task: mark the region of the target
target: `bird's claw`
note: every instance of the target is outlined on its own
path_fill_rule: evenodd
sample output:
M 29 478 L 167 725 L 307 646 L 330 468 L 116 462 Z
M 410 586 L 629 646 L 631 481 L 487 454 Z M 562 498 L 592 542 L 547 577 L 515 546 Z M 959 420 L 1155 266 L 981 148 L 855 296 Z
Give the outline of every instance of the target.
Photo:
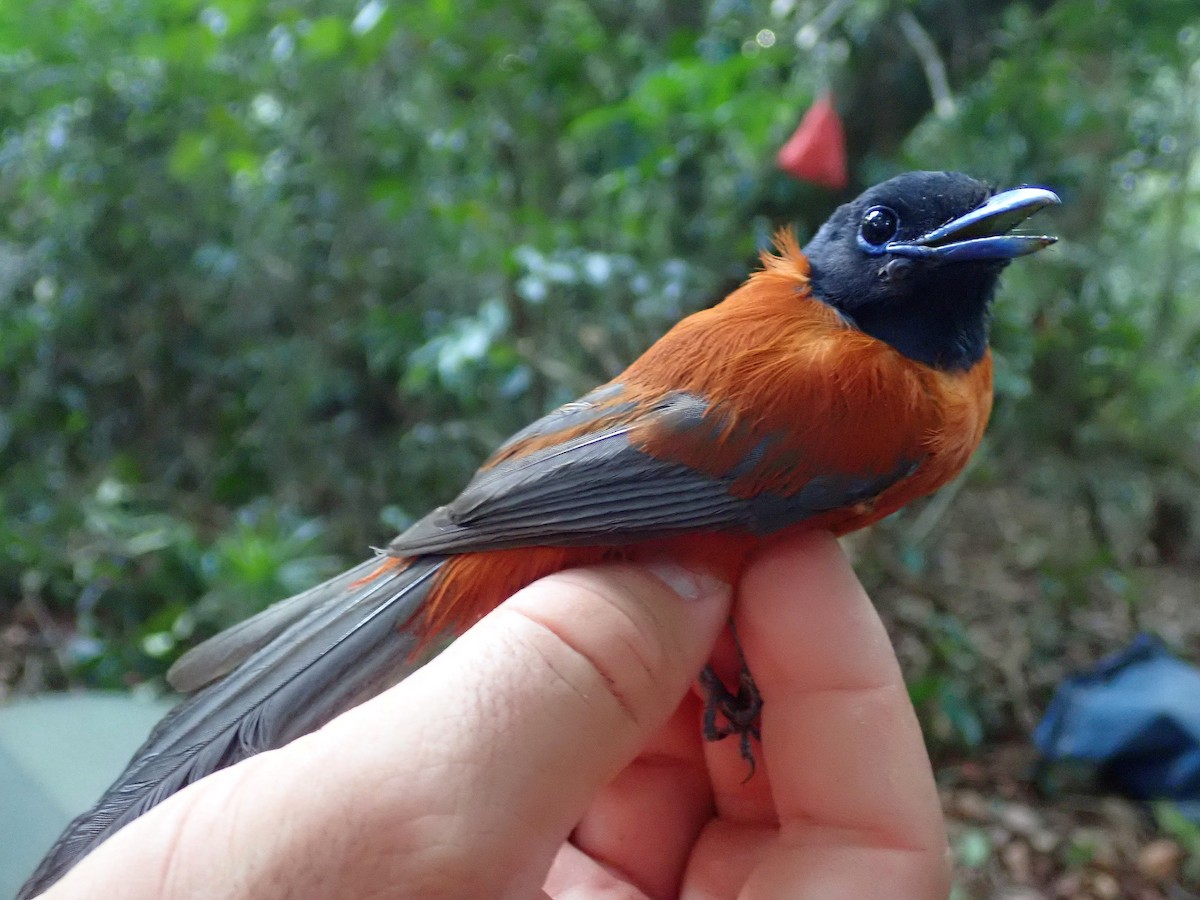
M 750 767 L 746 780 L 753 776 L 757 765 L 751 740 L 761 740 L 760 719 L 762 699 L 752 675 L 743 660 L 736 693 L 729 690 L 711 667 L 707 666 L 700 672 L 699 681 L 706 695 L 706 700 L 703 724 L 703 734 L 706 740 L 717 741 L 733 735 L 738 735 L 740 754 Z M 724 719 L 724 723 L 718 723 L 718 714 Z

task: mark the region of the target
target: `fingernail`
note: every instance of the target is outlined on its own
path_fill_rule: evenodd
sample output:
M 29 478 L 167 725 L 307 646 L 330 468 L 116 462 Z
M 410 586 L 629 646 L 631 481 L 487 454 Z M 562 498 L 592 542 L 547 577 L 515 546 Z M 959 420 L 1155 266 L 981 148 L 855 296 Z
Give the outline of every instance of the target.
M 722 594 L 730 590 L 730 585 L 709 573 L 688 569 L 674 562 L 664 560 L 644 564 L 647 569 L 666 584 L 682 598 L 689 601 L 696 601 L 709 597 Z

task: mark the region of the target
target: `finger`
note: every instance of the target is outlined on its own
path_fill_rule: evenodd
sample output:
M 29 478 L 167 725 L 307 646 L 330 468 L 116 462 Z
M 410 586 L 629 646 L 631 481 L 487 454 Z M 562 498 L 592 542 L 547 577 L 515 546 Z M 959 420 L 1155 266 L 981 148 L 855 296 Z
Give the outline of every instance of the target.
M 281 750 L 260 755 L 183 790 L 114 836 L 58 883 L 56 897 L 111 895 L 131 898 L 185 896 L 280 898 L 393 895 L 398 888 L 407 896 L 535 897 L 559 847 L 595 792 L 623 768 L 677 707 L 728 614 L 731 589 L 713 579 L 666 566 L 656 575 L 629 565 L 560 572 L 514 596 L 409 679 Z M 129 875 L 132 859 L 143 876 Z
M 836 541 L 827 534 L 814 534 L 770 549 L 750 567 L 739 588 L 739 627 L 741 640 L 764 700 L 763 749 L 782 835 L 780 850 L 756 871 L 765 897 L 773 879 L 805 873 L 805 882 L 821 887 L 799 896 L 828 897 L 868 896 L 881 883 L 893 884 L 895 897 L 944 896 L 948 888 L 945 833 L 928 755 L 886 631 Z
M 591 859 L 653 897 L 678 896 L 679 883 L 696 839 L 713 814 L 712 790 L 705 766 L 697 724 L 700 713 L 700 700 L 688 693 L 669 721 L 647 744 L 636 759 L 594 796 L 584 816 L 572 833 L 571 843 Z M 555 867 L 563 869 L 561 853 Z M 546 887 L 557 898 L 551 883 Z
M 778 828 L 768 825 L 758 826 L 745 823 L 734 823 L 718 818 L 709 823 L 697 840 L 679 896 L 683 900 L 708 900 L 737 897 L 753 871 L 774 851 L 778 841 Z M 791 898 L 791 894 L 782 890 L 778 896 Z

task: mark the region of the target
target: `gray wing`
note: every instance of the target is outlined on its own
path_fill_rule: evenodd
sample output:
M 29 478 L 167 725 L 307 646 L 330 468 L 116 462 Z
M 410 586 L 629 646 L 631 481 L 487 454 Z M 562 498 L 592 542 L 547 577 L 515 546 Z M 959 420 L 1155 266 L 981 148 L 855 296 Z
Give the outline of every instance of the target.
M 179 693 L 189 693 L 231 672 L 254 652 L 270 643 L 293 624 L 327 603 L 330 597 L 341 596 L 357 581 L 364 580 L 380 566 L 378 558 L 367 561 L 330 580 L 289 598 L 277 602 L 256 614 L 220 632 L 216 639 L 209 639 L 194 647 L 177 660 L 167 674 L 168 683 Z
M 733 483 L 760 462 L 773 437 L 768 435 L 744 458 L 719 477 L 645 454 L 631 443 L 630 433 L 644 426 L 687 432 L 714 428 L 705 399 L 681 392 L 670 395 L 648 410 L 629 415 L 634 406 L 620 403 L 620 385 L 609 385 L 527 427 L 504 446 L 581 427 L 603 418 L 610 424 L 480 471 L 456 499 L 420 520 L 393 542 L 388 551 L 403 556 L 481 551 L 532 545 L 555 546 L 617 544 L 656 539 L 699 530 L 744 530 L 757 534 L 769 534 L 823 512 L 870 499 L 915 470 L 919 461 L 903 461 L 895 471 L 814 477 L 792 495 L 763 493 L 748 499 L 732 493 Z

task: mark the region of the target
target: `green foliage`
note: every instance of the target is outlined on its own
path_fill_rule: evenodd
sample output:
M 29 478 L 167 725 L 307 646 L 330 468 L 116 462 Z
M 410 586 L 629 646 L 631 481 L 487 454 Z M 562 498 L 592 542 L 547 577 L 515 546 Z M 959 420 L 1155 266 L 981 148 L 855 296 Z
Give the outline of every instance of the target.
M 975 748 L 981 744 L 984 736 L 984 720 L 992 710 L 988 708 L 993 702 L 986 693 L 974 693 L 971 688 L 979 667 L 978 655 L 961 622 L 951 616 L 937 615 L 929 623 L 926 638 L 930 656 L 924 674 L 912 680 L 909 687 L 910 695 L 933 737 L 940 746 Z
M 1179 563 L 1195 553 L 1194 534 L 1200 502 L 1200 309 L 1193 300 L 1200 292 L 1200 32 L 1190 3 L 1106 2 L 1102 15 L 1092 3 L 1057 3 L 1041 16 L 1018 4 L 1006 9 L 1002 51 L 961 98 L 954 117 L 923 121 L 906 143 L 906 163 L 936 158 L 953 167 L 973 167 L 1005 184 L 1024 180 L 1054 185 L 1066 201 L 1054 224 L 1065 239 L 1034 266 L 1015 267 L 1008 273 L 993 332 L 998 359 L 997 408 L 989 438 L 998 478 L 1052 503 L 1085 526 L 1046 551 L 1036 574 L 1040 608 L 1030 626 L 1030 669 L 1056 670 L 1074 633 L 1075 612 L 1103 598 L 1114 598 L 1131 630 L 1141 627 L 1144 592 L 1132 564 L 1149 559 Z M 989 707 L 996 694 L 980 672 L 957 672 L 935 658 L 917 683 L 951 684 L 954 703 L 937 705 L 927 721 L 953 720 L 959 693 L 974 707 Z
M 1161 482 L 1182 470 L 1200 476 L 1195 448 L 1200 431 L 1200 315 L 1191 299 L 1200 293 L 1200 154 L 1200 35 L 1190 3 L 1106 2 L 1102 16 L 1088 3 L 1058 3 L 1042 17 L 1019 5 L 1010 6 L 1005 19 L 1005 51 L 963 98 L 955 118 L 925 121 L 908 143 L 910 161 L 937 156 L 951 166 L 975 167 L 1003 183 L 1031 180 L 1055 185 L 1067 202 L 1056 222 L 1067 240 L 1037 267 L 1013 268 L 998 315 L 994 339 L 1003 363 L 998 383 L 1003 440 L 1023 454 L 1032 447 L 1064 456 L 1072 462 L 1068 489 L 1091 497 L 1094 529 L 1105 544 L 1115 543 L 1102 514 L 1129 515 L 1138 498 L 1119 488 L 1144 473 Z
M 828 4 L 807 0 L 639 4 L 553 0 L 548 3 L 194 0 L 12 0 L 0 5 L 0 519 L 0 616 L 46 612 L 64 632 L 62 678 L 111 685 L 156 677 L 184 644 L 355 560 L 460 486 L 483 455 L 519 425 L 614 374 L 678 317 L 714 301 L 742 278 L 776 226 L 793 221 L 805 237 L 836 202 L 775 172 L 772 157 L 815 94 L 832 83 L 843 100 L 855 178 L 868 183 L 902 168 L 961 168 L 1004 183 L 1052 184 L 1068 201 L 1052 226 L 1066 237 L 1059 249 L 1011 269 L 995 321 L 999 402 L 987 456 L 974 481 L 1007 481 L 1086 509 L 1096 547 L 1046 563 L 1039 582 L 1050 605 L 1075 605 L 1098 573 L 1112 585 L 1146 538 L 1148 511 L 1163 499 L 1200 509 L 1200 306 L 1200 167 L 1197 163 L 1200 40 L 1188 0 L 987 4 Z M 975 746 L 1000 717 L 970 631 L 948 611 L 923 625 L 928 657 L 913 678 L 914 696 L 938 742 Z M 943 56 L 957 107 L 944 118 L 933 113 L 923 63 L 896 26 L 903 9 L 921 21 Z M 901 557 L 915 579 L 936 567 L 929 508 L 894 522 Z M 1117 588 L 1137 607 L 1135 580 Z
M 81 0 L 65 4 L 10 3 L 0 11 L 0 203 L 9 213 L 0 235 L 0 496 L 5 510 L 0 603 L 37 602 L 63 618 L 104 666 L 84 673 L 104 684 L 153 672 L 198 619 L 215 627 L 296 588 L 295 561 L 364 552 L 460 486 L 486 451 L 524 422 L 614 373 L 679 316 L 713 299 L 726 282 L 740 278 L 758 246 L 747 221 L 762 192 L 781 185 L 769 158 L 811 91 L 807 74 L 783 48 L 743 51 L 746 22 L 762 9 L 640 11 L 568 0 L 522 8 L 483 3 L 311 4 Z M 279 513 L 327 524 L 310 535 Z M 330 567 L 303 562 L 306 578 Z

